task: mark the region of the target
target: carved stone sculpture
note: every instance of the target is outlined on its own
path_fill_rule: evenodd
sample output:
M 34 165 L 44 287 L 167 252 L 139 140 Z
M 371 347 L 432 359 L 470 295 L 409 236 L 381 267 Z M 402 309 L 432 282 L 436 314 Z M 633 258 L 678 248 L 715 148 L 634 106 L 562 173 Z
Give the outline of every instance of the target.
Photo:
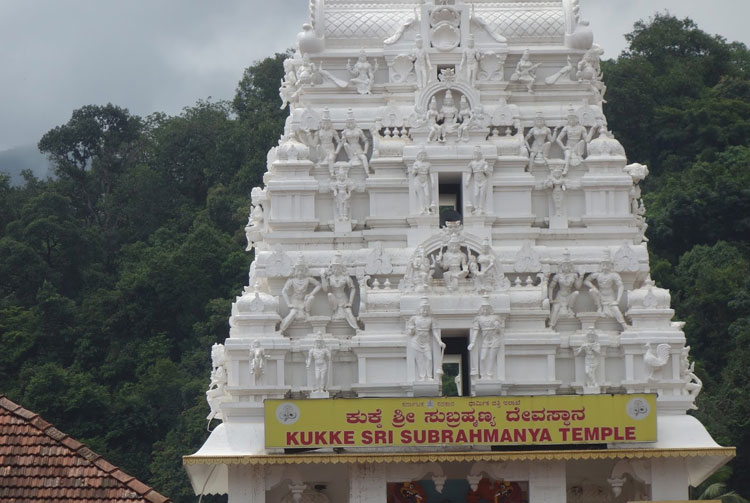
M 458 119 L 459 109 L 456 107 L 452 91 L 450 89 L 445 91 L 443 102 L 435 122 L 442 120 L 442 124 L 438 125 L 439 129 L 439 135 L 432 135 L 432 128 L 436 125 L 432 122 L 437 105 L 432 106 L 428 112 L 428 122 L 431 127 L 431 132 L 429 141 L 433 141 L 437 140 L 442 142 L 446 141 L 448 136 L 457 132 L 459 124 Z
M 489 300 L 485 297 L 483 301 L 478 314 L 473 320 L 470 335 L 470 341 L 467 348 L 471 353 L 471 376 L 478 376 L 482 379 L 495 379 L 498 355 L 503 345 L 502 333 L 503 323 L 500 318 L 494 314 Z
M 417 154 L 416 159 L 411 168 L 410 173 L 413 178 L 413 189 L 415 193 L 418 207 L 421 214 L 432 214 L 436 208 L 433 203 L 432 192 L 431 165 L 427 159 L 427 152 L 423 149 Z
M 414 63 L 414 69 L 416 76 L 417 87 L 421 89 L 425 87 L 429 84 L 433 68 L 428 52 L 424 49 L 422 37 L 418 35 L 416 38 L 416 47 L 412 55 Z
M 255 204 L 252 208 L 245 230 L 246 238 L 248 243 L 246 248 L 246 252 L 252 250 L 256 242 L 262 239 L 262 231 L 264 219 L 264 214 L 262 206 L 259 204 Z
M 317 332 L 314 345 L 309 351 L 306 362 L 306 367 L 309 369 L 312 363 L 313 367 L 314 373 L 313 392 L 326 392 L 328 385 L 328 376 L 330 369 L 332 359 L 330 350 L 326 347 L 325 340 L 321 332 Z
M 587 132 L 585 127 L 581 125 L 577 115 L 571 110 L 568 116 L 568 122 L 557 137 L 556 142 L 563 149 L 565 156 L 565 165 L 564 174 L 566 174 L 571 166 L 575 167 L 581 164 L 585 155 L 585 151 Z
M 459 66 L 459 71 L 466 80 L 471 86 L 475 86 L 478 76 L 479 62 L 482 56 L 480 51 L 475 48 L 475 41 L 473 35 L 469 35 L 466 48 L 464 49 Z
M 510 82 L 514 83 L 517 82 L 526 85 L 527 89 L 529 93 L 534 93 L 534 84 L 536 80 L 536 69 L 542 64 L 540 63 L 533 64 L 530 59 L 530 53 L 528 49 L 526 49 L 523 54 L 514 71 L 510 78 Z
M 461 97 L 461 111 L 462 121 L 458 127 L 457 134 L 457 141 L 469 142 L 470 138 L 469 132 L 473 129 L 482 127 L 482 122 L 486 120 L 482 106 L 478 105 L 471 110 L 464 96 Z
M 529 152 L 529 164 L 528 168 L 530 172 L 533 164 L 540 164 L 548 166 L 549 151 L 552 145 L 556 140 L 559 132 L 559 128 L 555 128 L 554 132 L 547 126 L 543 117 L 541 114 L 537 114 L 534 125 L 528 132 L 524 138 L 524 142 Z
M 442 351 L 445 349 L 445 345 L 440 338 L 439 330 L 431 315 L 429 300 L 426 298 L 422 298 L 419 308 L 418 313 L 410 318 L 407 323 L 406 330 L 408 336 L 410 336 L 410 346 L 414 352 L 415 364 L 415 378 L 419 381 L 430 381 L 434 379 L 433 366 L 434 368 L 434 360 L 437 359 L 438 374 L 442 374 L 442 354 L 433 356 L 433 340 L 437 342 Z
M 323 111 L 320 128 L 316 133 L 316 137 L 318 148 L 319 165 L 327 165 L 329 170 L 329 174 L 334 177 L 334 168 L 337 154 L 341 140 L 339 134 L 333 127 L 328 108 Z
M 322 276 L 322 287 L 324 291 L 328 292 L 328 298 L 330 306 L 333 312 L 332 316 L 332 320 L 346 320 L 349 325 L 355 330 L 359 330 L 359 326 L 357 320 L 352 311 L 352 307 L 356 291 L 354 282 L 349 274 L 348 275 L 340 253 L 336 253 L 328 269 Z
M 283 63 L 285 76 L 282 80 L 279 92 L 280 97 L 282 101 L 281 109 L 285 109 L 288 104 L 292 104 L 296 102 L 298 95 L 299 87 L 297 79 L 295 64 L 294 60 L 291 58 L 287 58 Z
M 286 317 L 282 320 L 279 331 L 283 334 L 295 319 L 305 320 L 309 316 L 315 294 L 321 289 L 321 283 L 309 275 L 308 269 L 301 256 L 293 268 L 293 277 L 288 279 L 282 289 L 282 295 L 289 308 L 289 312 Z
M 335 216 L 338 221 L 347 221 L 351 220 L 351 206 L 350 201 L 352 193 L 356 188 L 356 183 L 349 178 L 348 173 L 348 167 L 340 166 L 336 172 L 335 178 L 329 185 L 334 201 Z
M 643 358 L 646 372 L 646 381 L 650 382 L 654 380 L 654 373 L 664 367 L 665 367 L 669 360 L 670 354 L 670 344 L 659 344 L 655 351 L 650 344 L 644 344 L 645 353 Z
M 341 142 L 338 147 L 338 151 L 343 147 L 348 157 L 349 163 L 360 163 L 364 170 L 365 176 L 369 176 L 371 172 L 367 155 L 369 148 L 369 141 L 362 129 L 358 127 L 352 112 L 350 108 L 348 115 L 345 128 L 341 133 Z
M 574 351 L 575 356 L 579 356 L 582 352 L 584 356 L 585 388 L 592 389 L 598 389 L 599 385 L 597 375 L 600 362 L 601 347 L 598 336 L 592 326 L 586 334 L 586 341 Z
M 703 386 L 702 380 L 695 375 L 695 362 L 690 362 L 688 357 L 690 350 L 690 346 L 687 346 L 682 349 L 681 354 L 682 358 L 680 364 L 680 378 L 685 384 L 685 390 L 694 402 L 701 391 Z M 692 409 L 697 410 L 697 406 L 693 403 L 691 406 Z
M 474 158 L 469 164 L 469 173 L 464 184 L 466 188 L 471 188 L 471 202 L 469 205 L 472 214 L 479 215 L 485 214 L 488 191 L 488 187 L 491 187 L 492 170 L 489 164 L 485 159 L 481 149 L 478 145 L 474 150 Z
M 225 349 L 224 345 L 218 343 L 213 345 L 211 353 L 212 363 L 212 368 L 208 390 L 206 392 L 206 398 L 210 408 L 210 412 L 207 418 L 209 422 L 214 419 L 222 419 L 220 405 L 230 399 L 226 389 L 228 378 L 226 364 Z
M 584 283 L 588 288 L 597 306 L 597 311 L 605 316 L 613 318 L 621 325 L 623 329 L 627 329 L 628 326 L 620 309 L 619 304 L 624 292 L 624 287 L 620 275 L 612 270 L 613 265 L 608 253 L 600 265 L 600 271 L 587 276 Z
M 578 65 L 577 78 L 582 81 L 589 83 L 596 96 L 597 103 L 606 103 L 604 96 L 608 87 L 602 82 L 603 76 L 600 64 L 600 59 L 604 52 L 602 48 L 594 43 L 591 48 L 587 51 Z
M 574 313 L 573 309 L 575 301 L 579 294 L 579 290 L 583 283 L 583 278 L 576 271 L 568 253 L 566 253 L 563 261 L 560 265 L 560 272 L 554 275 L 549 283 L 549 298 L 552 299 L 551 303 L 550 326 L 554 327 L 561 316 L 566 317 L 574 317 Z
M 554 74 L 546 78 L 544 82 L 548 85 L 552 85 L 555 84 L 559 81 L 567 82 L 571 82 L 573 79 L 574 72 L 576 68 L 573 63 L 570 56 L 567 56 L 567 62 L 565 66 L 560 70 Z
M 475 288 L 479 294 L 489 293 L 508 286 L 504 283 L 507 282 L 488 239 L 485 239 L 480 252 L 476 258 L 471 257 L 469 265 L 469 269 L 473 277 Z
M 356 87 L 358 94 L 371 94 L 375 79 L 375 74 L 379 67 L 376 59 L 374 65 L 369 63 L 364 49 L 362 49 L 356 63 L 352 67 L 351 61 L 347 60 L 347 69 L 352 77 L 351 76 L 350 82 Z
M 565 198 L 565 193 L 567 189 L 567 182 L 561 167 L 555 166 L 551 171 L 544 183 L 544 187 L 547 189 L 551 189 L 554 212 L 554 217 L 561 217 L 565 216 L 564 206 Z
M 444 251 L 441 249 L 436 259 L 436 263 L 443 269 L 443 276 L 446 288 L 450 291 L 457 291 L 459 280 L 465 278 L 469 274 L 467 254 L 461 248 L 461 244 L 458 236 L 453 235 L 449 240 Z
M 443 141 L 443 131 L 439 122 L 443 120 L 443 116 L 438 108 L 436 99 L 433 95 L 428 105 L 428 109 L 425 115 L 425 121 L 429 129 L 428 142 Z
M 434 268 L 426 254 L 422 246 L 418 246 L 414 254 L 407 265 L 404 280 L 403 289 L 407 291 L 412 291 L 417 293 L 421 293 L 427 290 L 431 287 Z
M 254 376 L 257 383 L 265 370 L 265 365 L 266 357 L 265 352 L 259 340 L 255 339 L 250 350 L 251 361 L 250 359 L 250 374 Z

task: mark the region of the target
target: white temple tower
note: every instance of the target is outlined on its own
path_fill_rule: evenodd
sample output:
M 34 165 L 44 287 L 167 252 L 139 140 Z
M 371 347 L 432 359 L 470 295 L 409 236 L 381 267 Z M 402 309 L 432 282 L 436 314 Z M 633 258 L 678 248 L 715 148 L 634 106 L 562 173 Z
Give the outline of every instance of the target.
M 310 20 L 298 37 L 298 54 L 285 62 L 286 76 L 279 93 L 290 114 L 278 146 L 270 150 L 263 187 L 252 189 L 253 210 L 245 232 L 256 255 L 245 290 L 232 307 L 229 338 L 212 349 L 214 368 L 208 395 L 214 429 L 201 450 L 183 460 L 196 493 L 229 493 L 229 502 L 520 502 L 678 501 L 734 455 L 734 449 L 717 446 L 697 419 L 687 414 L 702 386 L 689 361 L 682 323 L 672 321 L 669 292 L 651 282 L 639 183 L 649 174 L 646 165 L 628 164 L 623 147 L 607 129 L 598 48 L 575 0 L 310 0 Z

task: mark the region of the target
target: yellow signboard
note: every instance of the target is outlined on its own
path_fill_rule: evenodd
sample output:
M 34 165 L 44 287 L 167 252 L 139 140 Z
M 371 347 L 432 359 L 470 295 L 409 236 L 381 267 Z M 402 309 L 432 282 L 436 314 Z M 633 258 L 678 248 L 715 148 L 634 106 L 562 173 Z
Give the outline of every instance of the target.
M 527 445 L 594 444 L 656 441 L 656 394 L 635 395 L 538 396 L 528 397 L 447 397 L 425 398 L 273 400 L 265 400 L 266 448 L 370 447 L 397 446 L 472 445 Z

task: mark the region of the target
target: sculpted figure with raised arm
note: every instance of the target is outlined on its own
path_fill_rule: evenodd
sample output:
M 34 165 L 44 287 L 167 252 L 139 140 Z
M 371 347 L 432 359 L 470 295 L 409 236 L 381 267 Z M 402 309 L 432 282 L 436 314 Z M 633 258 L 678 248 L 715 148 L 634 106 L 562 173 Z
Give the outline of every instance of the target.
M 619 306 L 620 301 L 624 292 L 624 288 L 622 280 L 619 274 L 613 270 L 613 265 L 609 253 L 606 253 L 604 260 L 600 263 L 600 271 L 587 276 L 584 283 L 588 288 L 596 303 L 598 312 L 608 317 L 614 318 L 625 329 L 629 328 Z
M 284 333 L 295 319 L 305 320 L 309 316 L 315 294 L 321 289 L 321 283 L 309 275 L 308 268 L 301 256 L 293 267 L 293 276 L 287 280 L 282 290 L 282 295 L 290 311 L 282 321 L 280 327 L 280 332 Z

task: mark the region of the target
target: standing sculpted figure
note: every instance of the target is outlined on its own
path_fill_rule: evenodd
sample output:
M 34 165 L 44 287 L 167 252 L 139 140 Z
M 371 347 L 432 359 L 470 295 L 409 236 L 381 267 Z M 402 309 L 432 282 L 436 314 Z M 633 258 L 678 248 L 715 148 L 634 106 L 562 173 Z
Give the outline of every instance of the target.
M 329 304 L 333 312 L 332 320 L 345 320 L 353 329 L 358 330 L 359 326 L 357 320 L 352 311 L 352 307 L 356 291 L 353 280 L 348 274 L 340 253 L 336 253 L 333 260 L 328 269 L 322 276 L 322 286 L 324 291 L 328 292 L 328 298 Z
M 530 153 L 528 170 L 531 171 L 533 164 L 542 164 L 548 167 L 548 160 L 549 150 L 552 144 L 556 141 L 559 130 L 557 127 L 554 132 L 547 126 L 543 117 L 539 113 L 535 119 L 534 125 L 525 136 L 524 141 L 526 147 Z
M 458 141 L 468 142 L 470 139 L 469 133 L 472 128 L 481 127 L 481 123 L 484 119 L 483 107 L 481 105 L 477 105 L 474 109 L 470 109 L 465 97 L 463 95 L 460 102 L 461 106 L 460 116 L 462 120 L 458 128 Z
M 362 129 L 358 127 L 356 121 L 350 108 L 345 128 L 341 134 L 341 142 L 338 147 L 337 151 L 343 147 L 347 155 L 350 162 L 358 161 L 362 164 L 366 177 L 371 173 L 367 155 L 369 148 L 369 141 Z
M 328 376 L 331 363 L 331 351 L 326 347 L 322 332 L 318 331 L 315 339 L 314 346 L 309 350 L 306 362 L 306 367 L 310 368 L 311 364 L 314 364 L 314 392 L 323 392 L 327 390 Z
M 427 159 L 427 153 L 423 148 L 417 155 L 410 172 L 413 178 L 413 184 L 416 195 L 419 210 L 421 214 L 429 214 L 433 212 L 433 207 L 431 189 L 432 182 L 431 175 L 431 165 Z
M 473 153 L 474 157 L 469 164 L 469 174 L 465 182 L 465 188 L 471 187 L 472 202 L 470 203 L 472 213 L 476 215 L 481 215 L 485 213 L 485 209 L 487 198 L 487 190 L 491 183 L 492 171 L 482 152 L 481 147 L 476 146 Z
M 412 59 L 414 63 L 414 68 L 416 76 L 417 86 L 419 89 L 426 87 L 430 81 L 430 77 L 433 67 L 430 60 L 428 52 L 423 48 L 423 40 L 421 36 L 417 34 L 416 41 L 416 47 L 412 55 Z
M 489 300 L 485 296 L 478 314 L 473 321 L 470 333 L 470 341 L 467 349 L 472 353 L 471 375 L 478 376 L 482 379 L 494 379 L 496 372 L 498 355 L 503 345 L 502 335 L 503 323 L 498 316 L 494 314 Z M 481 344 L 481 351 L 476 351 L 477 344 Z
M 348 176 L 348 169 L 340 166 L 336 173 L 336 178 L 329 184 L 335 204 L 336 218 L 340 221 L 346 221 L 350 220 L 350 203 L 351 195 L 356 185 Z
M 446 345 L 442 341 L 436 324 L 431 316 L 429 301 L 427 298 L 422 298 L 418 312 L 408 320 L 406 329 L 407 333 L 411 338 L 410 345 L 414 351 L 415 361 L 415 378 L 419 381 L 434 380 L 433 369 L 433 340 L 436 341 L 441 349 L 441 353 L 437 367 L 437 373 L 442 375 L 442 351 L 444 351 Z
M 443 131 L 441 126 L 438 122 L 443 120 L 443 115 L 438 109 L 436 99 L 434 95 L 430 100 L 426 114 L 426 121 L 429 128 L 428 142 L 442 141 L 443 137 Z
M 358 59 L 353 67 L 350 60 L 347 61 L 347 69 L 352 77 L 349 81 L 356 86 L 358 94 L 371 94 L 372 89 L 375 79 L 375 74 L 379 67 L 376 59 L 373 67 L 368 61 L 364 49 L 361 49 Z
M 476 263 L 476 270 L 471 271 L 473 276 L 476 290 L 480 293 L 488 293 L 496 290 L 501 286 L 503 279 L 503 274 L 497 261 L 497 259 L 488 239 L 484 239 L 481 251 L 475 260 L 469 260 Z
M 577 166 L 581 164 L 585 153 L 585 149 L 587 134 L 585 127 L 581 125 L 577 115 L 571 112 L 568 117 L 568 123 L 562 130 L 558 136 L 556 142 L 563 149 L 565 156 L 565 168 L 562 174 L 566 174 L 571 166 Z
M 255 339 L 250 350 L 251 361 L 250 359 L 250 374 L 255 376 L 257 382 L 260 376 L 264 373 L 266 356 L 264 350 L 261 345 L 260 340 Z
M 586 342 L 576 349 L 574 353 L 577 356 L 584 352 L 584 369 L 586 378 L 585 387 L 590 388 L 594 388 L 598 387 L 597 377 L 597 373 L 599 365 L 599 357 L 601 353 L 601 346 L 597 335 L 593 327 L 590 327 L 586 335 Z
M 264 219 L 264 213 L 261 204 L 257 204 L 252 207 L 249 217 L 248 223 L 245 228 L 246 239 L 248 243 L 245 251 L 251 251 L 256 241 L 259 241 L 262 237 L 262 231 Z
M 330 176 L 334 177 L 334 168 L 337 154 L 341 140 L 339 134 L 333 127 L 328 108 L 323 110 L 323 116 L 321 120 L 321 126 L 317 133 L 317 140 L 319 151 L 319 165 L 323 164 L 327 164 Z
M 206 398 L 210 408 L 210 412 L 207 418 L 209 422 L 215 418 L 221 418 L 220 405 L 230 399 L 226 391 L 228 380 L 225 356 L 225 346 L 217 343 L 213 345 L 211 353 L 212 363 L 212 368 L 208 390 L 206 392 Z
M 295 319 L 305 320 L 309 316 L 315 294 L 321 289 L 321 284 L 309 274 L 308 269 L 301 256 L 293 268 L 293 276 L 287 280 L 282 290 L 282 295 L 289 308 L 289 312 L 286 317 L 282 320 L 279 331 L 283 334 Z M 311 287 L 313 291 L 309 291 Z
M 552 301 L 550 320 L 550 326 L 554 328 L 560 316 L 573 317 L 574 315 L 573 307 L 576 299 L 580 293 L 579 290 L 583 283 L 583 279 L 575 268 L 567 252 L 563 261 L 560 265 L 560 272 L 554 275 L 551 280 L 548 287 L 549 291 L 548 296 Z M 555 288 L 558 289 L 555 296 Z
M 595 301 L 599 313 L 615 319 L 626 330 L 628 326 L 620 309 L 619 304 L 624 292 L 624 288 L 622 280 L 619 274 L 612 270 L 613 264 L 608 254 L 600 265 L 600 271 L 587 276 L 584 283 L 588 288 Z
M 298 95 L 298 86 L 294 59 L 288 58 L 284 60 L 283 64 L 285 75 L 281 82 L 279 94 L 283 104 L 279 108 L 283 110 L 289 104 L 294 102 Z
M 407 266 L 404 278 L 406 283 L 407 287 L 418 293 L 424 292 L 425 290 L 429 289 L 432 283 L 432 279 L 434 268 L 426 254 L 422 246 L 418 246 L 413 256 Z
M 563 169 L 556 165 L 551 171 L 543 186 L 548 189 L 552 189 L 552 199 L 554 207 L 554 216 L 560 217 L 564 216 L 564 200 L 567 187 Z
M 436 259 L 436 263 L 440 265 L 444 272 L 443 275 L 446 287 L 450 291 L 454 291 L 458 289 L 458 284 L 459 280 L 464 278 L 469 274 L 468 263 L 468 259 L 465 253 L 461 250 L 461 246 L 458 237 L 454 235 L 449 240 L 445 252 L 441 249 Z
M 542 64 L 540 63 L 535 64 L 530 61 L 530 53 L 528 49 L 526 49 L 517 65 L 515 70 L 510 78 L 510 82 L 518 82 L 525 84 L 529 93 L 534 93 L 533 87 L 536 80 L 536 74 L 535 70 Z
M 458 109 L 456 108 L 454 99 L 451 90 L 447 90 L 445 92 L 441 109 L 441 114 L 443 119 L 442 130 L 442 140 L 445 141 L 448 135 L 456 132 L 458 125 L 457 121 L 458 113 Z
M 459 66 L 459 72 L 465 72 L 466 81 L 472 86 L 476 85 L 479 63 L 481 56 L 481 52 L 475 48 L 475 40 L 473 35 L 469 35 L 467 46 L 464 50 L 462 56 Z

